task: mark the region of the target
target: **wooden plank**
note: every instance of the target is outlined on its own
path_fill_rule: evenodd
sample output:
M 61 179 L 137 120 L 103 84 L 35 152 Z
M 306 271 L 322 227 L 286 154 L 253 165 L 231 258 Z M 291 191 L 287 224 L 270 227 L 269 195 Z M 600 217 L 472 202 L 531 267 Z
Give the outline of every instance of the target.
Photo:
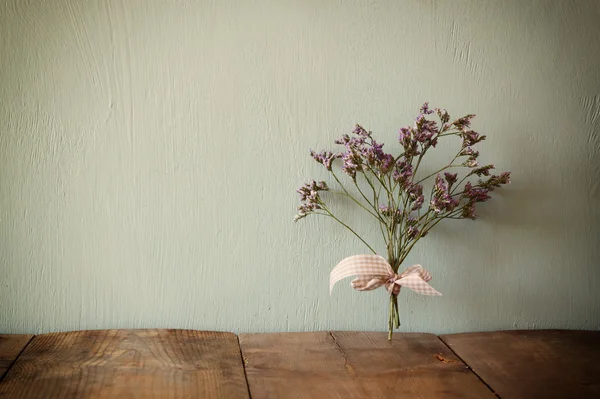
M 395 333 L 392 343 L 387 340 L 387 333 L 363 332 L 317 332 L 307 333 L 241 334 L 239 338 L 246 366 L 246 373 L 252 399 L 271 398 L 385 398 L 400 397 L 437 398 L 496 398 L 491 392 L 434 334 Z
M 600 398 L 600 331 L 591 331 L 541 330 L 543 331 L 510 331 L 445 335 L 440 338 L 459 356 L 503 399 L 526 398 Z
M 35 337 L 23 352 L 0 385 L 0 397 L 5 398 L 212 398 L 249 398 L 237 337 L 232 333 L 209 332 L 186 330 L 104 330 L 46 334 Z
M 33 337 L 33 335 L 0 335 L 0 381 L 21 352 L 23 350 Z

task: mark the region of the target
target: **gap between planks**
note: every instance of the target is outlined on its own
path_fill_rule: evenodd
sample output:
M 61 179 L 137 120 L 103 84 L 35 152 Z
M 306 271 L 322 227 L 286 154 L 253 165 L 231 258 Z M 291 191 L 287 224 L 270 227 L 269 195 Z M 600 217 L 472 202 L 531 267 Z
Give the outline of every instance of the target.
M 37 335 L 32 335 L 30 338 L 17 355 L 8 366 L 5 371 L 1 374 L 0 375 L 0 382 L 2 382 L 4 378 L 9 372 L 21 355 L 33 340 L 36 336 Z
M 435 336 L 466 366 L 484 385 L 498 398 L 501 399 L 500 395 L 496 392 L 494 390 L 472 367 L 454 350 L 438 335 Z
M 237 340 L 240 356 L 240 358 L 244 372 L 244 376 L 249 399 L 252 399 L 252 395 L 250 389 L 247 373 L 246 366 L 247 361 L 246 360 L 243 354 L 238 334 L 235 334 Z

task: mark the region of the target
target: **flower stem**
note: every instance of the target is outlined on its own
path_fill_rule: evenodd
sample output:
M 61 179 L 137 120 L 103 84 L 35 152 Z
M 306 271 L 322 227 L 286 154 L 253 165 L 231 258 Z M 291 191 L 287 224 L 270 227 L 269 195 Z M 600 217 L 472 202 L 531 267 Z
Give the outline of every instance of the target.
M 399 328 L 400 324 L 398 306 L 397 295 L 392 293 L 390 296 L 389 321 L 388 323 L 389 327 L 388 336 L 388 340 L 391 341 L 393 333 L 393 330 Z
M 388 341 L 392 341 L 393 329 L 393 321 L 394 317 L 393 312 L 394 314 L 393 294 L 391 294 L 390 297 L 389 319 L 388 326 L 389 326 L 388 337 Z
M 372 205 L 374 210 L 379 214 L 379 195 L 375 187 L 365 172 L 363 170 L 363 175 L 371 188 L 373 193 L 373 203 Z M 379 217 L 379 224 L 380 228 L 386 247 L 392 238 L 388 236 L 386 237 L 383 227 L 384 225 L 387 229 L 387 224 L 381 215 Z M 354 181 L 355 186 L 364 199 L 370 204 L 371 203 L 363 192 L 360 187 L 356 181 Z M 382 184 L 380 184 L 379 188 L 386 187 Z
M 456 160 L 463 150 L 462 146 L 461 148 L 458 152 L 453 158 L 448 165 L 447 165 L 433 173 L 419 180 L 416 184 L 418 184 L 439 173 L 449 168 L 463 166 L 461 165 L 453 165 L 453 162 Z M 413 177 L 414 176 L 416 176 L 416 171 L 415 169 Z
M 332 170 L 331 172 L 337 182 L 345 193 L 342 194 L 348 197 L 366 211 L 373 216 L 379 220 L 380 220 L 380 216 L 374 213 L 368 209 L 351 195 L 349 193 L 345 187 L 341 182 L 337 176 Z M 375 211 L 377 211 L 373 204 L 372 204 L 367 199 L 367 201 Z
M 324 204 L 320 204 L 323 206 L 323 210 L 331 217 L 350 231 L 366 245 L 373 253 L 373 254 L 377 254 L 377 252 L 359 235 L 351 228 L 346 224 L 339 219 L 334 215 L 331 212 Z

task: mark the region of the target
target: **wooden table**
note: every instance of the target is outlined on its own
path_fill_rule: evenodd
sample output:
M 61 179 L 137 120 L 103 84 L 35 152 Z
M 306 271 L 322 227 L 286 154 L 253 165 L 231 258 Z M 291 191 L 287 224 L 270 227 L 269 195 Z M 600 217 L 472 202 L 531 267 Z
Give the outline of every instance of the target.
M 387 341 L 386 333 L 344 332 L 241 334 L 184 330 L 105 330 L 29 335 L 0 335 L 0 398 L 351 398 L 600 398 L 600 332 L 582 331 L 514 331 L 444 335 L 440 337 L 430 334 L 396 333 L 392 342 Z
M 440 338 L 471 367 L 474 372 L 494 390 L 500 398 L 600 398 L 600 331 L 571 331 L 559 330 L 545 331 L 511 331 L 444 335 Z

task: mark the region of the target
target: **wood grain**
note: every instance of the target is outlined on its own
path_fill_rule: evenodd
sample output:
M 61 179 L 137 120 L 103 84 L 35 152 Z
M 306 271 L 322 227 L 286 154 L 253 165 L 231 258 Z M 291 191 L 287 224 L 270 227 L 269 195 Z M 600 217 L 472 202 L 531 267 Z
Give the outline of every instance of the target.
M 433 398 L 495 398 L 489 389 L 433 334 L 396 333 L 392 342 L 387 341 L 387 333 L 361 332 L 316 332 L 307 333 L 241 334 L 239 338 L 246 365 L 246 373 L 252 399 L 271 398 L 379 398 L 404 397 Z
M 18 356 L 30 341 L 33 337 L 33 335 L 0 335 L 0 381 Z
M 545 331 L 510 331 L 446 335 L 440 336 L 444 341 L 459 356 L 503 399 L 526 398 L 600 398 L 600 331 L 583 331 L 547 330 Z
M 249 398 L 237 338 L 234 334 L 185 330 L 104 330 L 46 334 L 35 337 L 23 352 L 0 385 L 0 397 L 5 398 L 193 398 Z

